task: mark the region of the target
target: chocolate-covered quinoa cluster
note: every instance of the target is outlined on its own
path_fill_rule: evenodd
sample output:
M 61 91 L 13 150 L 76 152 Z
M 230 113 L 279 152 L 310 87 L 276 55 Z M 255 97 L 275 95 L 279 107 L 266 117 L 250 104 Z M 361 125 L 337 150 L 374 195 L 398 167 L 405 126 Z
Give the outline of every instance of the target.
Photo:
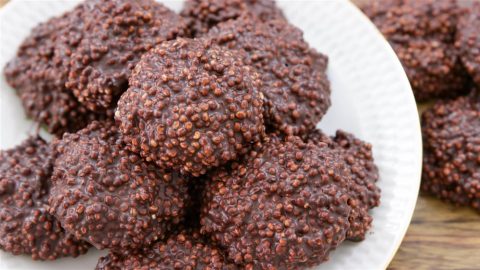
M 7 82 L 16 90 L 22 101 L 26 114 L 38 122 L 45 125 L 48 131 L 60 136 L 65 132 L 74 132 L 84 127 L 93 120 L 106 118 L 108 114 L 112 117 L 114 112 L 92 112 L 79 102 L 65 86 L 68 75 L 69 58 L 81 39 L 83 34 L 80 28 L 84 11 L 84 7 L 80 5 L 73 10 L 39 25 L 33 29 L 31 33 L 21 45 L 15 58 L 7 64 L 4 71 Z
M 49 194 L 50 180 L 53 165 L 52 152 L 50 146 L 38 137 L 31 137 L 15 148 L 0 152 L 0 249 L 10 252 L 16 255 L 29 253 L 34 260 L 53 260 L 60 257 L 69 256 L 75 257 L 86 252 L 90 246 L 85 242 L 80 241 L 64 231 L 57 220 L 47 212 L 47 202 Z
M 456 45 L 460 50 L 461 58 L 467 70 L 477 85 L 480 85 L 480 37 L 479 33 L 480 25 L 480 3 L 474 2 L 469 8 L 460 18 L 457 29 L 457 36 Z
M 128 152 L 123 145 L 118 128 L 111 122 L 92 122 L 88 127 L 74 134 L 67 134 L 54 146 L 57 154 L 52 180 L 53 184 L 49 201 L 52 213 L 60 220 L 64 229 L 100 249 L 108 248 L 118 252 L 124 252 L 144 246 L 164 237 L 171 227 L 181 222 L 184 218 L 185 209 L 188 203 L 187 179 L 174 172 L 162 171 L 152 164 L 144 161 L 136 154 Z
M 262 94 L 259 90 L 260 84 L 259 75 L 232 52 L 218 46 L 205 39 L 179 39 L 173 41 L 165 42 L 145 55 L 135 69 L 130 79 L 130 88 L 120 99 L 115 117 L 124 136 L 124 140 L 131 151 L 139 153 L 148 161 L 153 161 L 162 168 L 170 168 L 197 176 L 205 173 L 208 169 L 219 166 L 244 154 L 249 150 L 249 145 L 260 141 L 264 133 Z
M 422 116 L 422 129 L 424 145 L 424 158 L 423 167 L 422 190 L 434 195 L 442 199 L 458 205 L 468 205 L 480 211 L 480 98 L 475 95 L 461 97 L 455 100 L 439 102 L 430 109 L 424 112 Z
M 178 36 L 185 36 L 187 25 L 181 17 L 161 4 L 153 0 L 87 0 L 83 5 L 85 12 L 82 22 L 84 26 L 83 37 L 76 50 L 71 56 L 71 68 L 66 86 L 72 91 L 79 100 L 92 110 L 99 110 L 112 107 L 120 96 L 128 87 L 128 79 L 131 71 L 144 53 L 164 41 L 174 39 Z
M 250 153 L 242 163 L 233 163 L 230 169 L 220 169 L 211 174 L 211 181 L 207 182 L 201 216 L 201 232 L 211 236 L 213 240 L 226 250 L 229 258 L 238 264 L 242 264 L 248 269 L 290 269 L 303 268 L 314 265 L 326 260 L 330 251 L 334 249 L 345 239 L 350 226 L 349 219 L 351 212 L 349 191 L 351 183 L 349 168 L 340 152 L 310 143 L 306 144 L 299 137 L 289 137 L 284 140 L 271 136 L 263 147 Z
M 181 13 L 182 16 L 188 19 L 192 33 L 196 37 L 204 35 L 213 27 L 220 23 L 230 20 L 234 20 L 240 17 L 245 16 L 250 17 L 265 22 L 276 19 L 281 20 L 286 20 L 281 10 L 276 5 L 275 1 L 271 0 L 187 0 Z
M 363 11 L 368 15 L 391 44 L 403 65 L 412 86 L 417 101 L 425 101 L 437 98 L 449 98 L 458 96 L 466 92 L 469 79 L 459 57 L 459 53 L 454 44 L 458 20 L 463 11 L 457 4 L 456 0 L 424 0 L 420 1 L 414 0 L 376 0 L 363 7 Z
M 211 30 L 206 36 L 223 47 L 237 51 L 243 58 L 245 63 L 253 66 L 259 71 L 263 84 L 261 88 L 265 101 L 265 123 L 286 134 L 305 134 L 312 130 L 326 112 L 330 105 L 330 85 L 325 73 L 328 61 L 327 57 L 313 50 L 304 39 L 302 31 L 284 21 L 271 21 L 263 24 L 249 18 L 242 18 L 221 24 Z
M 28 116 L 47 126 L 48 131 L 60 136 L 65 132 L 74 132 L 84 127 L 93 120 L 103 120 L 113 117 L 113 109 L 120 94 L 128 88 L 128 75 L 143 53 L 165 40 L 173 39 L 179 35 L 186 35 L 186 21 L 162 5 L 152 0 L 135 1 L 131 0 L 87 0 L 71 11 L 37 26 L 22 44 L 17 53 L 16 58 L 9 62 L 4 70 L 7 81 L 18 93 Z
M 308 134 L 308 141 L 322 147 L 328 146 L 332 149 L 341 151 L 345 161 L 348 165 L 352 182 L 350 186 L 350 196 L 349 203 L 352 209 L 349 219 L 350 223 L 350 227 L 347 233 L 347 239 L 355 241 L 363 240 L 367 231 L 369 230 L 373 219 L 367 211 L 380 205 L 380 189 L 375 185 L 379 177 L 378 169 L 374 163 L 371 144 L 364 142 L 357 138 L 352 134 L 339 130 L 333 138 L 326 135 L 321 131 L 317 129 Z
M 155 269 L 164 270 L 175 269 L 179 270 L 184 269 L 199 269 L 232 270 L 238 268 L 231 263 L 227 262 L 222 251 L 203 240 L 201 235 L 195 231 L 185 230 L 173 235 L 166 240 L 155 244 L 151 247 L 132 256 L 123 257 L 117 254 L 111 253 L 104 257 L 100 258 L 96 268 L 98 270 L 142 269 Z

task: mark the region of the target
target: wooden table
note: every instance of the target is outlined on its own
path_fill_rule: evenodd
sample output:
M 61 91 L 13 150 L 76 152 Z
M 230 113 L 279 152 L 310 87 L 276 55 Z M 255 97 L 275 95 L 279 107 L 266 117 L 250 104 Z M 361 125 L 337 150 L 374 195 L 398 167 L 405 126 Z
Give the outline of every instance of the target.
M 480 214 L 468 208 L 457 208 L 425 195 L 420 195 L 416 207 L 413 219 L 411 224 L 399 250 L 390 265 L 388 269 L 395 270 L 412 269 L 419 270 L 436 269 L 434 270 L 466 269 L 480 269 Z
M 426 195 L 421 194 L 418 199 L 413 219 L 405 238 L 395 257 L 388 268 L 390 270 L 404 270 L 402 269 L 429 270 L 476 270 L 480 269 L 480 214 L 468 208 L 457 208 L 439 201 Z M 0 0 L 0 7 L 5 4 L 9 0 Z M 369 0 L 352 0 L 357 3 Z

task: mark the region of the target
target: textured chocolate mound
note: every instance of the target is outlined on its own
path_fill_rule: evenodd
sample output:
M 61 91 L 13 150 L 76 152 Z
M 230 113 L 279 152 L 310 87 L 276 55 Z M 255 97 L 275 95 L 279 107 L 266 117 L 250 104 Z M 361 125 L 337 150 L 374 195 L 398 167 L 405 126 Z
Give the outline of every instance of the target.
M 326 147 L 320 147 L 311 143 L 305 144 L 299 137 L 289 137 L 284 140 L 272 136 L 262 148 L 252 151 L 242 163 L 233 163 L 231 168 L 220 169 L 212 173 L 205 190 L 201 216 L 201 233 L 211 235 L 211 239 L 227 251 L 229 259 L 248 268 L 263 269 L 297 269 L 315 265 L 328 259 L 329 252 L 343 242 L 350 226 L 349 217 L 351 213 L 349 189 L 352 183 L 349 168 L 340 152 Z
M 130 89 L 120 98 L 115 117 L 126 142 L 130 150 L 138 153 L 149 161 L 153 161 L 162 168 L 169 168 L 197 176 L 205 173 L 208 169 L 222 165 L 248 152 L 250 144 L 260 141 L 264 133 L 262 96 L 259 90 L 260 83 L 258 75 L 250 66 L 244 65 L 241 59 L 231 52 L 202 39 L 178 39 L 174 41 L 165 42 L 145 55 L 136 67 L 130 79 Z
M 89 245 L 85 242 L 76 240 L 73 236 L 66 233 L 55 218 L 46 211 L 53 163 L 53 155 L 49 145 L 39 138 L 31 137 L 18 146 L 10 150 L 0 151 L 0 249 L 10 252 L 16 255 L 29 253 L 34 260 L 52 260 L 66 256 L 77 256 L 87 252 Z
M 444 0 L 440 1 L 430 0 L 377 0 L 369 2 L 363 9 L 389 41 L 403 65 L 412 86 L 417 101 L 424 101 L 436 98 L 445 98 L 456 97 L 466 92 L 469 79 L 459 57 L 459 53 L 455 47 L 455 37 L 458 20 L 462 10 L 457 5 L 456 0 Z
M 456 45 L 460 50 L 463 63 L 477 85 L 480 85 L 480 37 L 479 33 L 480 25 L 480 3 L 473 2 L 472 6 L 468 8 L 468 9 L 460 18 L 457 29 L 457 38 Z
M 21 45 L 15 58 L 7 64 L 4 71 L 7 82 L 17 90 L 27 115 L 36 121 L 45 125 L 48 131 L 60 137 L 65 132 L 74 132 L 84 127 L 93 120 L 106 118 L 108 113 L 113 118 L 113 112 L 107 112 L 97 113 L 91 112 L 75 98 L 65 85 L 68 76 L 71 53 L 75 50 L 83 36 L 82 24 L 82 17 L 85 11 L 84 7 L 80 5 L 73 10 L 39 25 L 33 29 L 31 33 Z
M 111 253 L 104 257 L 100 258 L 96 268 L 98 270 L 144 269 L 156 269 L 160 270 L 181 269 L 199 270 L 208 269 L 223 270 L 238 269 L 232 264 L 227 262 L 224 255 L 219 249 L 204 241 L 198 232 L 183 231 L 172 236 L 165 241 L 155 243 L 152 247 L 146 248 L 134 255 L 125 257 L 117 254 Z
M 187 0 L 181 13 L 181 15 L 189 21 L 190 28 L 194 36 L 198 37 L 204 35 L 213 27 L 220 23 L 230 20 L 234 20 L 240 17 L 245 16 L 257 19 L 264 22 L 276 19 L 286 20 L 282 11 L 278 8 L 273 0 Z
M 333 138 L 326 135 L 321 131 L 317 129 L 308 134 L 308 141 L 322 147 L 327 146 L 331 148 L 342 152 L 344 159 L 347 164 L 351 174 L 352 182 L 349 193 L 351 197 L 348 204 L 353 208 L 349 218 L 350 227 L 347 233 L 347 239 L 355 241 L 364 240 L 367 231 L 371 228 L 372 219 L 368 211 L 380 204 L 380 189 L 375 185 L 379 177 L 378 170 L 373 160 L 372 145 L 357 138 L 352 134 L 339 130 Z
M 480 211 L 480 100 L 477 96 L 462 97 L 451 101 L 438 102 L 430 109 L 424 112 L 422 116 L 422 127 L 424 151 L 422 183 L 422 190 L 434 195 L 439 198 L 457 205 L 468 205 Z
M 330 106 L 330 85 L 325 73 L 328 61 L 327 57 L 310 48 L 303 38 L 303 34 L 301 30 L 283 21 L 273 21 L 263 24 L 248 18 L 242 18 L 235 21 L 231 21 L 221 24 L 214 28 L 208 33 L 208 37 L 218 44 L 226 48 L 236 50 L 244 58 L 244 62 L 255 67 L 260 74 L 263 85 L 261 90 L 265 98 L 265 122 L 270 126 L 286 134 L 293 134 L 298 135 L 307 133 L 315 127 Z
M 153 0 L 88 0 L 83 5 L 85 12 L 82 21 L 84 25 L 82 39 L 72 56 L 71 68 L 68 79 L 67 86 L 83 104 L 92 110 L 96 110 L 114 107 L 118 98 L 128 87 L 128 78 L 132 70 L 143 54 L 150 49 L 164 41 L 185 35 L 187 26 L 182 18 L 161 4 Z
M 65 230 L 101 249 L 108 248 L 117 252 L 126 252 L 152 243 L 165 237 L 165 234 L 184 219 L 185 209 L 188 203 L 187 180 L 176 173 L 159 170 L 155 165 L 145 162 L 136 154 L 128 152 L 123 145 L 117 128 L 110 122 L 94 122 L 75 134 L 66 134 L 55 146 L 57 157 L 52 178 L 53 184 L 49 201 L 52 213 L 60 220 Z

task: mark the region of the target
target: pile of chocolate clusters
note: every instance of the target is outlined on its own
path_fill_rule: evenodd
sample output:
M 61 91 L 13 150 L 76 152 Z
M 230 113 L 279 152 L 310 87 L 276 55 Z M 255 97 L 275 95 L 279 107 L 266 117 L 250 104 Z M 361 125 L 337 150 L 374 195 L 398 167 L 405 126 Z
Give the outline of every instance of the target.
M 68 12 L 35 27 L 5 68 L 5 77 L 21 98 L 26 114 L 57 137 L 50 143 L 37 136 L 31 137 L 15 148 L 0 152 L 0 248 L 14 254 L 29 254 L 36 260 L 52 260 L 65 256 L 77 256 L 86 252 L 91 246 L 111 252 L 98 262 L 97 269 L 302 269 L 328 260 L 329 253 L 346 240 L 362 241 L 373 220 L 368 210 L 379 205 L 380 191 L 377 186 L 378 171 L 373 161 L 371 145 L 342 130 L 329 137 L 315 127 L 330 106 L 330 88 L 326 73 L 328 58 L 312 48 L 303 38 L 302 31 L 290 24 L 272 0 L 187 0 L 180 16 L 154 0 L 87 0 Z
M 480 2 L 472 1 L 440 0 L 376 0 L 363 7 L 364 11 L 380 29 L 395 50 L 407 73 L 418 102 L 435 101 L 434 105 L 422 114 L 422 128 L 424 147 L 422 190 L 457 205 L 468 205 L 480 211 L 480 97 L 478 88 L 480 87 Z

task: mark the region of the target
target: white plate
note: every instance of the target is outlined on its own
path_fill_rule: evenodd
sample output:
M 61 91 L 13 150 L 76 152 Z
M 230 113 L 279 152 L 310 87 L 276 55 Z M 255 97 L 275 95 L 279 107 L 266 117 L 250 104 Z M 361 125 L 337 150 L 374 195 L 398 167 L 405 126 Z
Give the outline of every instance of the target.
M 374 218 L 373 226 L 365 241 L 358 243 L 346 242 L 335 251 L 328 262 L 318 267 L 318 269 L 385 269 L 397 250 L 410 222 L 417 197 L 420 179 L 422 147 L 419 122 L 415 103 L 409 83 L 399 62 L 391 48 L 365 16 L 352 4 L 346 0 L 332 0 L 328 1 L 279 1 L 280 5 L 292 23 L 303 29 L 306 38 L 312 46 L 327 54 L 331 60 L 328 71 L 333 90 L 332 99 L 333 105 L 319 126 L 331 134 L 338 128 L 355 133 L 359 137 L 372 143 L 376 162 L 380 170 L 380 179 L 378 183 L 382 190 L 382 204 L 371 212 Z M 13 0 L 0 11 L 0 68 L 13 57 L 18 46 L 33 26 L 74 6 L 77 1 L 25 1 Z M 15 146 L 33 130 L 32 123 L 25 118 L 20 102 L 12 89 L 8 87 L 2 75 L 0 79 L 0 96 L 0 149 Z M 87 254 L 76 259 L 66 258 L 51 262 L 33 262 L 26 256 L 13 256 L 0 252 L 0 269 L 50 269 L 93 269 L 101 252 L 92 250 Z M 181 1 L 164 1 L 169 6 L 178 11 L 181 7 Z

